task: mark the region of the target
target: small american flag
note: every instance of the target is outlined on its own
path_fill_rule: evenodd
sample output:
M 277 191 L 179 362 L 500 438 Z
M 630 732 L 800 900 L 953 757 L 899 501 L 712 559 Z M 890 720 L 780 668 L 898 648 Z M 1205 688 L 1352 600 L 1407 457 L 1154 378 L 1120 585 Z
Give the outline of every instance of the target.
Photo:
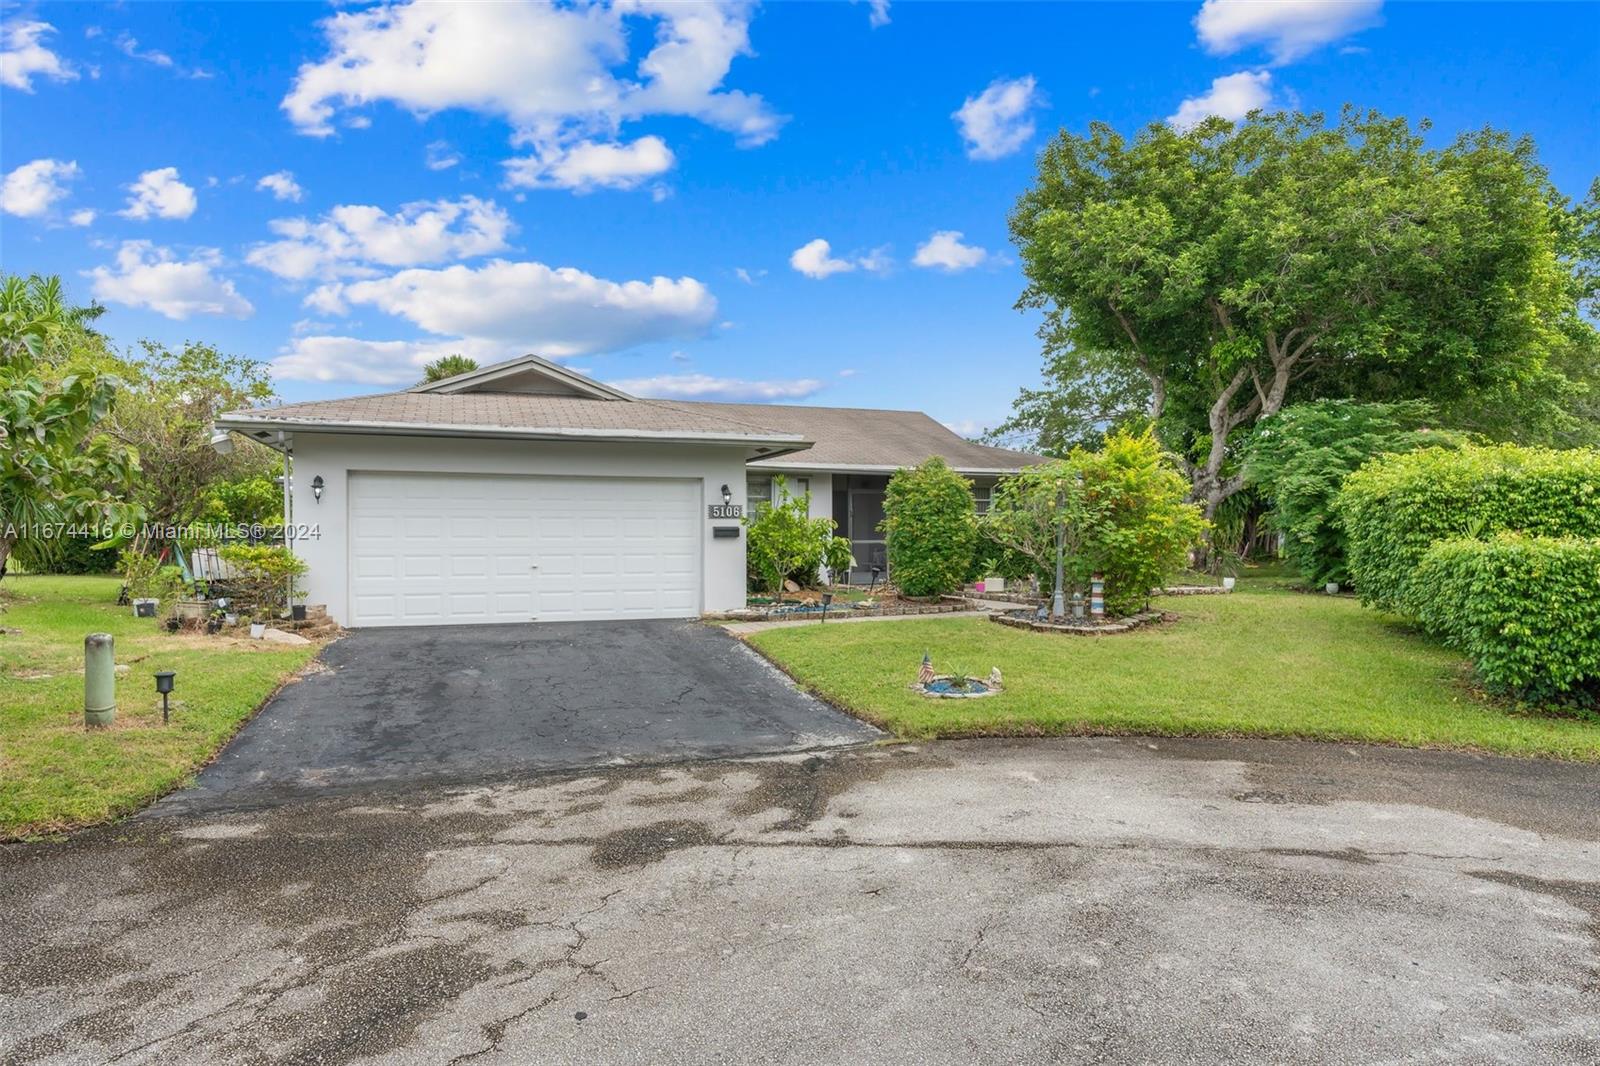
M 930 684 L 935 680 L 935 675 L 929 654 L 925 652 L 919 669 L 918 680 L 919 684 L 926 685 Z

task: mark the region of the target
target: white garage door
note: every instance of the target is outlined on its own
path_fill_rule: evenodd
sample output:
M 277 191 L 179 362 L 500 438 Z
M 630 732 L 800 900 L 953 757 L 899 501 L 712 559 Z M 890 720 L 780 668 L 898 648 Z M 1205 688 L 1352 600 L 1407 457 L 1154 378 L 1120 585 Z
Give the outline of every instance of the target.
M 349 480 L 351 625 L 368 626 L 689 617 L 700 613 L 700 484 L 683 480 L 356 473 Z

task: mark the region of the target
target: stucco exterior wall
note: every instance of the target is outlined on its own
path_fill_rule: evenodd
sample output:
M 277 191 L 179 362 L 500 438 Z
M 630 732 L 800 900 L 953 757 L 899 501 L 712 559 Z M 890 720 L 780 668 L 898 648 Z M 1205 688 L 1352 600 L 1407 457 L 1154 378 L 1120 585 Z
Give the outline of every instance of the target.
M 371 471 L 612 477 L 688 478 L 701 482 L 703 612 L 743 607 L 745 600 L 745 542 L 742 528 L 737 538 L 713 538 L 711 526 L 739 523 L 706 518 L 706 503 L 721 502 L 721 486 L 728 485 L 735 504 L 746 504 L 745 463 L 742 447 L 486 440 L 295 432 L 293 444 L 293 523 L 315 527 L 316 535 L 296 540 L 295 551 L 308 565 L 307 603 L 326 605 L 330 616 L 342 623 L 348 622 L 348 480 L 351 472 Z M 310 484 L 319 475 L 324 487 L 321 502 L 315 501 Z

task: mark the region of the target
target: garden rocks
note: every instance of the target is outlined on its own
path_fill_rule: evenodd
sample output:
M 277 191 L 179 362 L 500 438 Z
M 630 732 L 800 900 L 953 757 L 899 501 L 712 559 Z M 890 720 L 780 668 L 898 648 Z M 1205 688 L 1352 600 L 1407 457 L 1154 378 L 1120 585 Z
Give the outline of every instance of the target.
M 1032 612 L 995 613 L 988 616 L 991 621 L 1015 628 L 1046 632 L 1091 636 L 1100 635 L 1112 635 L 1130 631 L 1141 626 L 1164 621 L 1176 621 L 1177 615 L 1153 610 L 1119 618 L 1096 621 L 1089 619 L 1037 619 Z
M 304 645 L 313 643 L 305 637 L 275 628 L 267 628 L 263 633 L 260 639 L 270 642 L 291 645 Z

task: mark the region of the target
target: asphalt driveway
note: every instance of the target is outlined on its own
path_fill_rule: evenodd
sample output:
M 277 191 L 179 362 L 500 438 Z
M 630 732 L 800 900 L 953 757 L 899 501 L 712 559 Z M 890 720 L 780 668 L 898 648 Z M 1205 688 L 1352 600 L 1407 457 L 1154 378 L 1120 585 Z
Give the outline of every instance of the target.
M 264 810 L 142 818 L 59 842 L 0 847 L 0 1063 L 280 1063 L 508 1066 L 525 1063 L 1357 1063 L 1568 1064 L 1600 1062 L 1600 767 L 1337 745 L 1189 740 L 1106 739 L 938 743 L 548 775 L 501 784 L 319 799 Z
M 716 628 L 688 621 L 652 621 L 368 629 L 355 631 L 330 646 L 313 672 L 283 689 L 200 776 L 196 786 L 164 800 L 163 808 L 205 809 L 275 803 L 332 791 L 489 781 L 539 771 L 779 752 L 858 743 L 882 736 L 878 731 L 806 694 L 752 651 Z

